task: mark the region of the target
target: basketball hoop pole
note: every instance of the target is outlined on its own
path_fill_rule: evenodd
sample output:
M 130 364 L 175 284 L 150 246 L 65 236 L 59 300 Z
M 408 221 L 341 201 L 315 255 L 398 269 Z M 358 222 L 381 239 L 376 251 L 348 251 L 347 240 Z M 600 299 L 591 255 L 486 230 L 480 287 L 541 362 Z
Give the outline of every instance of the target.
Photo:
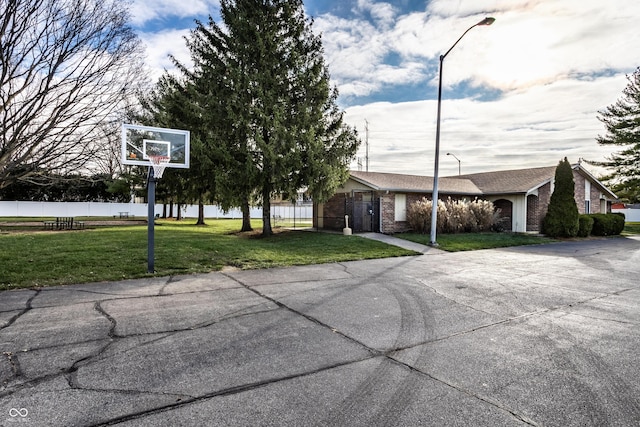
M 148 194 L 147 198 L 148 206 L 148 273 L 155 273 L 154 252 L 154 244 L 155 206 L 156 196 L 155 191 L 157 181 L 162 178 L 166 168 L 188 169 L 190 156 L 190 131 L 184 130 L 145 126 L 122 123 L 121 142 L 121 160 L 123 165 L 149 167 L 147 185 Z
M 148 177 L 148 252 L 148 273 L 154 273 L 154 236 L 155 214 L 154 210 L 155 206 L 155 184 L 156 180 L 154 176 L 154 171 L 153 167 L 150 167 Z

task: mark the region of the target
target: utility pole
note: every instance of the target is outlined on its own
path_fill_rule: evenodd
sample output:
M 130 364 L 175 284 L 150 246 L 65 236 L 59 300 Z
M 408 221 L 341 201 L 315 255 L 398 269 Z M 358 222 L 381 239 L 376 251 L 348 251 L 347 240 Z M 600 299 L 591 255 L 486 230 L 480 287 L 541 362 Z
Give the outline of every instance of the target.
M 366 155 L 365 159 L 366 161 L 366 172 L 369 172 L 369 133 L 368 122 L 366 118 L 365 120 L 365 137 Z

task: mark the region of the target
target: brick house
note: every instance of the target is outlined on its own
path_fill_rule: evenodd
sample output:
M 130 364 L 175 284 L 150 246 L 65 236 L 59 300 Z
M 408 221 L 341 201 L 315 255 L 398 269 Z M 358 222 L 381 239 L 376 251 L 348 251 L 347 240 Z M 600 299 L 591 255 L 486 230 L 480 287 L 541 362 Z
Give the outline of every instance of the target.
M 345 215 L 349 215 L 349 225 L 355 232 L 370 231 L 389 234 L 409 230 L 405 211 L 411 203 L 424 197 L 431 198 L 434 178 L 423 176 L 355 171 L 351 171 L 348 180 L 327 203 L 314 204 L 314 227 L 339 230 L 345 227 Z M 510 218 L 508 230 L 516 232 L 539 232 L 547 209 L 553 189 L 556 166 L 491 172 L 439 178 L 439 199 L 484 199 L 493 202 L 502 217 Z M 580 165 L 573 165 L 576 204 L 580 213 L 598 213 L 611 212 L 611 204 L 617 196 Z

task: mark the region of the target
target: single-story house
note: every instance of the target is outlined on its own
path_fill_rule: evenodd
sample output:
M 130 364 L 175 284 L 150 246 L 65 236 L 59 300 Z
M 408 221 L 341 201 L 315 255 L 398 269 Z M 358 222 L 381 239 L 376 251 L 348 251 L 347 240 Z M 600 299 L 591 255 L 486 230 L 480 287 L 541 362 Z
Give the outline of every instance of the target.
M 327 203 L 314 204 L 314 226 L 319 228 L 340 230 L 346 226 L 345 215 L 349 216 L 349 225 L 355 232 L 370 231 L 388 234 L 407 231 L 409 227 L 406 216 L 407 208 L 410 204 L 424 197 L 431 198 L 433 187 L 433 177 L 399 174 L 356 171 L 351 171 L 349 179 Z M 516 232 L 539 232 L 553 191 L 556 166 L 500 171 L 445 177 L 439 179 L 439 198 L 465 199 L 472 200 L 477 198 L 491 201 L 506 220 L 508 230 Z M 616 195 L 579 164 L 572 166 L 575 185 L 575 199 L 580 213 L 603 213 L 611 211 L 611 204 L 617 199 Z

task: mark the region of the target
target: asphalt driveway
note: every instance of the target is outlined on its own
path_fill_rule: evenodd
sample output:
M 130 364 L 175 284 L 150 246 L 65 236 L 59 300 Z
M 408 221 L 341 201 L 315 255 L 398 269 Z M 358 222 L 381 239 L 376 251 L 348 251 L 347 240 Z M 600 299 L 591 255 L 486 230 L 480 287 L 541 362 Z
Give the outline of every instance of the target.
M 640 426 L 640 238 L 614 238 L 462 253 L 428 252 L 421 256 L 267 270 L 237 271 L 0 293 L 0 425 L 67 426 L 396 426 L 528 426 Z

